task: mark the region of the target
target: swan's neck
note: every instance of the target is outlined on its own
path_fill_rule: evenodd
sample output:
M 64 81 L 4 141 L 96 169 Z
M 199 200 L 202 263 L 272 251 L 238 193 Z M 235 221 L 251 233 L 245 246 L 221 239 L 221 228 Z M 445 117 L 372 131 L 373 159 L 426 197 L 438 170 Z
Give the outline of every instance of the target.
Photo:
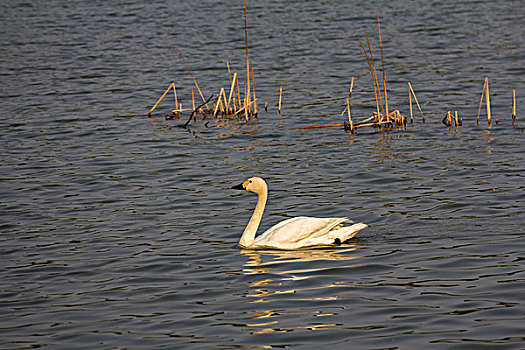
M 258 199 L 256 207 L 249 222 L 244 231 L 240 239 L 239 244 L 241 247 L 248 248 L 253 245 L 256 233 L 262 218 L 267 199 L 267 188 L 264 188 L 261 193 L 257 193 Z

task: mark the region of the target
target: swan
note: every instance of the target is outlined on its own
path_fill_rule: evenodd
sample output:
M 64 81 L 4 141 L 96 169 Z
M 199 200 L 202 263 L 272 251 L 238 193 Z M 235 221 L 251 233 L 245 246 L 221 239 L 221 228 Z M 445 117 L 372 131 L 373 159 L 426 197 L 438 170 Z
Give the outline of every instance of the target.
M 281 222 L 272 227 L 257 237 L 255 237 L 258 228 L 262 218 L 268 195 L 268 188 L 266 183 L 261 177 L 252 177 L 240 184 L 232 187 L 232 189 L 241 190 L 245 190 L 257 194 L 258 199 L 256 207 L 240 239 L 239 244 L 241 248 L 251 249 L 268 248 L 286 250 L 292 250 L 310 247 L 323 246 L 338 245 L 350 239 L 359 231 L 367 227 L 365 223 L 359 223 L 348 226 L 343 226 L 342 223 L 354 223 L 345 217 L 339 218 L 329 218 L 297 217 L 288 219 Z

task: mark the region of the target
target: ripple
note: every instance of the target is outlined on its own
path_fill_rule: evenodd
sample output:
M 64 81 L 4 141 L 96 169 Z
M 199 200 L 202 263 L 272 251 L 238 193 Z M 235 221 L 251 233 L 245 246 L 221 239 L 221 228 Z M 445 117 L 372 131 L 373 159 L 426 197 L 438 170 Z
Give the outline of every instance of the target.
M 118 5 L 25 2 L 1 5 L 0 22 L 4 33 L 0 96 L 5 112 L 0 116 L 2 157 L 0 168 L 0 240 L 2 260 L 0 298 L 1 348 L 116 348 L 318 348 L 413 348 L 423 344 L 472 348 L 499 346 L 523 348 L 523 216 L 525 203 L 523 133 L 512 126 L 510 116 L 511 89 L 516 89 L 518 107 L 524 105 L 521 79 L 523 50 L 520 12 L 512 1 L 464 3 L 399 2 L 381 5 L 383 44 L 391 104 L 406 114 L 406 81 L 411 81 L 425 112 L 426 124 L 417 119 L 406 129 L 380 133 L 369 129 L 350 136 L 339 129 L 299 130 L 300 126 L 338 122 L 351 77 L 355 77 L 351 111 L 357 117 L 371 114 L 375 102 L 366 61 L 355 38 L 365 25 L 377 50 L 375 5 L 368 3 L 287 3 L 269 0 L 247 6 L 251 65 L 254 69 L 258 97 L 270 105 L 257 122 L 193 123 L 188 130 L 177 127 L 184 120 L 166 121 L 161 115 L 172 107 L 163 101 L 155 118 L 142 117 L 170 82 L 175 81 L 179 98 L 187 106 L 194 83 L 170 41 L 176 39 L 205 95 L 228 83 L 226 63 L 242 75 L 245 56 L 240 6 L 190 1 L 183 4 L 126 2 Z M 261 229 L 293 216 L 346 216 L 370 225 L 349 244 L 334 248 L 292 252 L 239 250 L 237 242 L 256 202 L 254 196 L 231 194 L 230 186 L 253 174 L 267 178 L 271 194 Z M 490 129 L 475 124 L 483 76 L 490 77 L 493 113 L 501 121 Z M 464 126 L 450 130 L 440 123 L 446 110 L 459 110 Z M 283 116 L 276 115 L 276 102 L 280 84 L 284 89 Z

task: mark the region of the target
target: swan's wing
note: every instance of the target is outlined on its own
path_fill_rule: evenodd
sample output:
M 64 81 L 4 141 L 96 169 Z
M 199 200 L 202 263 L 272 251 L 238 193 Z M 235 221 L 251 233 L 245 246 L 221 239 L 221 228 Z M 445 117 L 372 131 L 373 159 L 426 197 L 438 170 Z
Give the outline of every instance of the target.
M 329 238 L 333 240 L 338 239 L 340 243 L 346 242 L 347 241 L 354 237 L 359 231 L 369 226 L 363 223 L 358 223 L 350 226 L 346 226 L 338 228 L 335 229 L 329 232 Z
M 256 244 L 261 245 L 267 244 L 278 245 L 288 245 L 297 243 L 309 239 L 320 237 L 327 234 L 328 232 L 344 222 L 348 222 L 348 218 L 323 218 L 301 217 L 297 217 L 283 221 L 269 229 L 255 239 Z

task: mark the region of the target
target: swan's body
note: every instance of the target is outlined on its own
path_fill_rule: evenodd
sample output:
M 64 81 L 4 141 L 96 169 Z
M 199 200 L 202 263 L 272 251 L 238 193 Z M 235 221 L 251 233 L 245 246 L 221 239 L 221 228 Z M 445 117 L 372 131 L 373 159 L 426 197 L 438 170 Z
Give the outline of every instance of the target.
M 257 237 L 255 237 L 258 228 L 262 218 L 268 195 L 268 189 L 265 181 L 258 177 L 253 177 L 238 185 L 231 188 L 245 190 L 258 194 L 258 199 L 257 204 L 254 212 L 240 239 L 239 244 L 242 248 L 256 249 L 261 248 L 269 248 L 290 250 L 316 246 L 327 246 L 336 244 L 340 244 L 350 239 L 360 230 L 368 226 L 363 223 L 354 224 L 350 226 L 343 226 L 342 223 L 353 223 L 346 218 L 329 218 L 297 217 L 285 220 L 272 227 Z

